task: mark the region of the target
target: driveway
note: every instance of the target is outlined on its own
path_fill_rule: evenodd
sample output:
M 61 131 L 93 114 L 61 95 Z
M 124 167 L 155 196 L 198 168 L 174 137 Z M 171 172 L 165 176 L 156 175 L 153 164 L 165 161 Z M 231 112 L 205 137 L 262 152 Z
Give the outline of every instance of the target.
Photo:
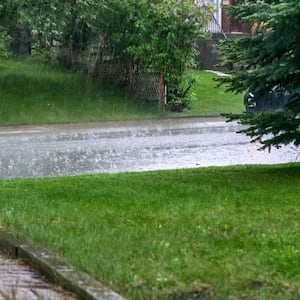
M 177 119 L 97 123 L 11 127 L 0 127 L 0 178 L 29 177 L 42 177 L 97 173 L 111 173 L 131 171 L 138 171 L 232 165 L 245 164 L 273 164 L 297 161 L 299 150 L 287 145 L 280 149 L 272 149 L 271 153 L 264 151 L 257 151 L 259 145 L 251 143 L 249 138 L 235 132 L 242 127 L 236 123 L 226 123 L 223 118 L 179 118 Z

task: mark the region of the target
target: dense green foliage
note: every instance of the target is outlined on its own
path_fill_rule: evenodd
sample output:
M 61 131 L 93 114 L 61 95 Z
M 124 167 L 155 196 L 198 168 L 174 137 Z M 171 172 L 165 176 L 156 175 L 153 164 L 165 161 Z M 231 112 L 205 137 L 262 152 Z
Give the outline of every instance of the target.
M 27 237 L 60 255 L 67 261 L 124 295 L 127 299 L 138 300 L 151 299 L 162 300 L 211 299 L 217 300 L 234 299 L 300 299 L 300 277 L 299 273 L 300 247 L 300 185 L 300 164 L 277 166 L 252 166 L 119 174 L 24 180 L 20 179 L 0 181 L 0 226 Z
M 127 51 L 140 66 L 148 68 L 157 72 L 163 72 L 165 82 L 168 87 L 168 101 L 174 101 L 184 99 L 191 83 L 190 81 L 186 86 L 182 85 L 182 80 L 183 74 L 187 67 L 195 66 L 196 42 L 197 38 L 204 36 L 203 29 L 207 21 L 203 11 L 194 4 L 189 1 L 164 0 L 154 4 L 150 1 L 145 1 L 145 8 L 140 12 L 144 15 L 138 19 L 135 24 L 140 39 L 136 45 L 130 44 Z
M 41 54 L 48 59 L 55 56 L 64 67 L 81 69 L 91 67 L 90 62 L 86 63 L 87 58 L 93 56 L 95 65 L 103 63 L 103 59 L 120 63 L 124 68 L 125 76 L 130 77 L 130 73 L 137 70 L 145 70 L 155 72 L 163 72 L 165 82 L 168 86 L 168 100 L 172 100 L 180 98 L 184 98 L 189 88 L 181 85 L 183 73 L 186 67 L 194 64 L 195 51 L 197 38 L 204 35 L 203 29 L 208 20 L 207 14 L 200 8 L 202 1 L 176 0 L 168 0 L 156 1 L 144 0 L 140 1 L 130 0 L 119 1 L 115 0 L 104 1 L 90 0 L 71 0 L 61 1 L 57 0 L 45 1 L 25 0 L 3 0 L 0 9 L 0 53 L 6 54 L 5 47 L 15 55 L 22 55 Z
M 242 132 L 256 139 L 260 139 L 265 147 L 291 143 L 300 145 L 300 121 L 299 117 L 300 109 L 300 6 L 298 0 L 283 0 L 279 1 L 253 1 L 231 8 L 231 14 L 240 20 L 254 24 L 255 28 L 255 36 L 226 41 L 219 46 L 223 56 L 223 64 L 232 68 L 231 77 L 222 79 L 222 81 L 230 84 L 230 90 L 240 92 L 248 90 L 258 95 L 265 95 L 275 86 L 283 88 L 291 94 L 290 103 L 285 108 L 285 112 L 275 112 L 256 114 L 230 115 L 230 119 L 240 119 L 241 123 L 251 126 Z

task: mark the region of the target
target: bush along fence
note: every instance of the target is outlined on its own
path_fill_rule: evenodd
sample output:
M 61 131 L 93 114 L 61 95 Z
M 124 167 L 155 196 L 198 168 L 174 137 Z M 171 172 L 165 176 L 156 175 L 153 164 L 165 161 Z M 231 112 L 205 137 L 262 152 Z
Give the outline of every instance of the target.
M 112 4 L 103 7 L 104 10 L 95 29 L 101 29 L 99 42 L 93 44 L 94 50 L 92 57 L 94 69 L 91 74 L 107 82 L 128 90 L 141 99 L 158 101 L 160 107 L 165 107 L 166 102 L 169 109 L 187 107 L 188 95 L 192 81 L 186 82 L 184 75 L 185 69 L 196 66 L 195 59 L 197 51 L 196 40 L 206 35 L 205 28 L 211 17 L 203 8 L 205 4 L 200 0 L 193 1 L 187 0 L 164 0 L 156 2 L 146 0 L 138 2 L 131 0 L 112 1 Z M 208 10 L 213 11 L 213 7 L 208 6 Z M 70 55 L 74 58 L 74 50 Z
M 12 24 L 13 28 L 20 28 L 24 36 L 11 34 L 9 26 L 0 26 L 0 39 L 6 37 L 4 45 L 0 40 L 0 56 L 12 54 L 18 56 L 18 47 L 13 45 L 20 39 L 25 42 L 21 50 L 27 45 L 28 50 L 26 55 L 31 56 L 35 53 L 45 53 L 45 60 L 55 60 L 61 67 L 89 72 L 93 76 L 97 75 L 106 81 L 128 89 L 142 99 L 151 100 L 157 100 L 160 106 L 164 108 L 164 98 L 169 108 L 176 106 L 186 106 L 189 88 L 184 79 L 184 72 L 187 68 L 196 66 L 195 59 L 197 49 L 196 41 L 206 35 L 206 27 L 211 18 L 209 11 L 213 12 L 214 7 L 206 4 L 205 0 L 165 0 L 155 1 L 147 0 L 141 1 L 129 0 L 77 1 L 73 6 L 67 1 L 52 1 L 50 6 L 46 3 L 37 4 L 32 0 L 28 0 L 29 5 L 19 5 L 19 1 L 4 1 L 6 5 L 0 5 L 0 24 Z M 162 81 L 169 88 L 166 94 Z M 1 50 L 5 46 L 5 53 Z
M 140 71 L 133 67 L 123 62 L 119 61 L 107 60 L 109 61 L 103 61 L 99 63 L 94 67 L 93 76 L 100 79 L 100 80 L 109 84 L 114 85 L 127 91 L 139 99 L 151 102 L 156 102 L 161 110 L 165 108 L 166 102 L 167 93 L 167 88 L 164 82 L 163 72 Z
M 163 72 L 157 73 L 145 73 L 147 72 L 140 73 L 136 72 L 131 74 L 130 79 L 130 89 L 135 95 L 141 99 L 149 101 L 158 101 L 159 108 L 164 108 L 166 101 L 166 87 L 163 80 Z

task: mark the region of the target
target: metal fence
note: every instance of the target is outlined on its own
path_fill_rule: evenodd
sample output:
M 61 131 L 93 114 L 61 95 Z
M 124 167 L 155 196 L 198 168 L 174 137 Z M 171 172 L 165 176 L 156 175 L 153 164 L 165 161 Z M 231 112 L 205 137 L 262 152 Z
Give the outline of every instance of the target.
M 163 73 L 145 72 L 139 72 L 129 67 L 125 64 L 119 61 L 107 61 L 101 63 L 97 65 L 94 71 L 94 76 L 101 79 L 103 81 L 116 86 L 123 88 L 127 90 L 135 96 L 142 100 L 153 101 L 158 102 L 159 106 L 163 106 L 165 101 L 165 89 L 163 81 Z
M 144 72 L 140 73 L 136 72 L 131 74 L 130 83 L 130 90 L 134 92 L 136 96 L 142 99 L 150 101 L 159 101 L 159 102 L 163 101 L 164 95 L 164 91 L 162 73 L 156 73 Z

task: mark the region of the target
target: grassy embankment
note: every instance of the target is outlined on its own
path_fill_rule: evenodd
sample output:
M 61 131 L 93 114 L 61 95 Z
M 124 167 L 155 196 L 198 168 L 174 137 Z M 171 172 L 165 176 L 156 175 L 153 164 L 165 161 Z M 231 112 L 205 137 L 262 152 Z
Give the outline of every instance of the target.
M 300 184 L 300 164 L 276 166 L 251 166 L 120 174 L 83 176 L 64 178 L 0 180 L 0 226 L 23 235 L 60 254 L 64 259 L 108 285 L 130 299 L 173 299 L 300 299 Z
M 190 71 L 195 75 L 197 83 L 193 89 L 194 99 L 191 103 L 191 111 L 182 114 L 159 111 L 156 104 L 136 100 L 112 89 L 108 89 L 78 73 L 65 72 L 30 62 L 5 60 L 0 62 L 0 125 L 69 122 L 80 122 L 114 120 L 156 118 L 185 115 L 198 115 L 217 114 L 225 112 L 239 112 L 243 110 L 241 95 L 225 94 L 223 88 L 216 88 L 216 83 L 211 79 L 217 75 L 200 71 Z

